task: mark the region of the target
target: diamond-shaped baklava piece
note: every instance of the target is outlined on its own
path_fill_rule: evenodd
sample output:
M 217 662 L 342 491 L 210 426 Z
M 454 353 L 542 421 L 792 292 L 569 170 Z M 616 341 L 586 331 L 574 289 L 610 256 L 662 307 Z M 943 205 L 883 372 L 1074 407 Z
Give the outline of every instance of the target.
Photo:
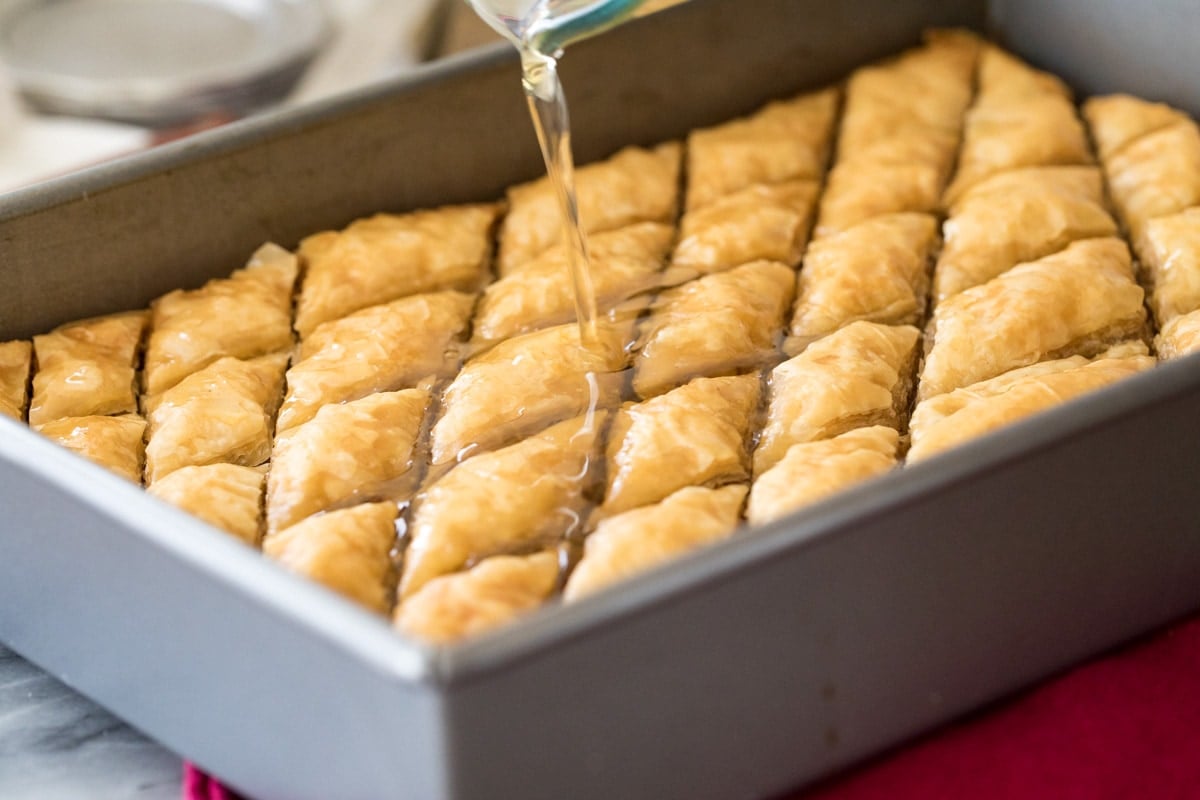
M 1104 206 L 1103 183 L 1099 168 L 1084 166 L 1026 168 L 1001 173 L 977 184 L 953 205 L 944 228 L 944 243 L 934 278 L 934 296 L 939 300 L 990 280 L 1018 264 L 1051 255 L 1076 240 L 1117 235 L 1117 225 Z
M 397 538 L 395 523 L 399 507 L 393 502 L 376 502 L 326 512 L 309 518 L 282 531 L 269 534 L 263 541 L 263 552 L 289 569 L 327 587 L 373 611 L 385 614 L 390 606 L 390 585 L 394 579 L 391 553 Z
M 855 70 L 847 82 L 845 111 L 838 134 L 839 158 L 857 155 L 882 141 L 913 132 L 925 135 L 938 130 L 952 134 L 944 144 L 939 171 L 944 172 L 950 168 L 964 112 L 970 101 L 974 71 L 980 48 L 980 39 L 973 34 L 961 31 L 932 31 L 926 35 L 926 45 L 908 50 L 894 59 Z
M 933 251 L 937 238 L 936 219 L 926 214 L 906 213 L 875 217 L 837 234 L 813 242 L 807 251 L 798 281 L 798 296 L 791 326 L 792 339 L 788 344 L 790 350 L 797 350 L 814 340 L 858 320 L 895 324 L 918 324 L 923 316 Z
M 1200 205 L 1180 213 L 1153 219 L 1145 226 L 1141 249 L 1141 256 L 1150 286 L 1150 304 L 1160 325 L 1164 325 L 1177 316 L 1200 309 Z
M 671 391 L 638 404 L 627 403 L 617 415 L 609 435 L 607 490 L 602 510 L 607 516 L 659 501 L 685 486 L 746 481 L 749 476 L 748 440 L 760 393 L 760 376 L 755 373 L 736 377 L 699 378 Z
M 878 216 L 907 212 L 933 212 L 938 208 L 944 179 L 942 169 L 929 161 L 941 158 L 942 145 L 926 137 L 914 139 L 884 142 L 859 158 L 840 161 L 834 166 L 821 202 L 819 219 L 814 232 L 815 239 L 831 236 Z M 937 138 L 946 138 L 938 132 Z
M 1200 204 L 1200 127 L 1184 114 L 1161 104 L 1148 102 L 1124 95 L 1089 99 L 1083 109 L 1099 146 L 1112 197 L 1136 244 L 1140 247 L 1145 226 L 1152 218 L 1176 213 Z
M 276 436 L 267 486 L 267 533 L 279 532 L 313 514 L 352 503 L 379 499 L 406 500 L 416 488 L 415 448 L 431 395 L 426 389 L 411 389 L 370 395 L 351 402 L 324 406 L 308 421 Z
M 598 233 L 642 222 L 670 223 L 674 217 L 678 204 L 681 146 L 673 141 L 649 150 L 633 147 L 623 149 L 606 160 L 578 168 L 574 175 L 580 222 L 587 233 Z M 544 178 L 508 189 L 509 210 L 501 224 L 499 239 L 498 268 L 500 276 L 507 275 L 561 241 L 563 225 L 557 193 L 547 178 Z
M 975 105 L 967 112 L 963 143 L 954 180 L 946 192 L 946 202 L 953 203 L 970 187 L 991 176 L 1008 170 L 1031 166 L 1084 165 L 1092 163 L 1087 137 L 1071 99 L 1070 91 L 1055 77 L 1033 69 L 1010 54 L 990 46 L 985 48 L 980 61 L 979 92 Z
M 542 552 L 527 556 L 496 556 L 485 560 L 468 570 L 435 578 L 399 606 L 395 615 L 395 625 L 402 632 L 421 640 L 438 643 L 450 642 L 500 627 L 543 604 L 557 586 L 559 567 L 554 553 Z
M 356 221 L 341 232 L 329 231 L 310 236 L 301 243 L 299 252 L 305 271 L 296 311 L 295 328 L 303 338 L 322 323 L 374 305 L 390 302 L 405 296 L 448 289 L 475 290 L 485 281 L 491 249 L 491 233 L 500 209 L 492 203 L 437 208 L 400 215 L 382 214 Z
M 446 377 L 459 366 L 459 347 L 474 305 L 473 295 L 451 291 L 413 296 L 363 310 L 318 326 L 301 344 L 295 362 L 288 371 L 286 393 L 276 426 L 280 432 L 310 420 L 321 406 L 358 399 L 372 393 L 416 387 L 428 379 Z
M 756 185 L 722 197 L 707 205 L 685 213 L 680 225 L 680 239 L 672 256 L 672 265 L 701 273 L 717 272 L 757 260 L 770 260 L 792 265 L 798 264 L 810 227 L 818 190 L 817 181 L 795 180 L 773 185 Z
M 136 412 L 135 365 L 139 345 L 148 316 L 147 312 L 129 312 L 90 319 L 61 326 L 50 333 L 33 337 L 37 368 L 33 378 L 29 422 L 35 427 L 62 417 L 118 414 Z
M 976 36 L 954 31 L 933 33 L 924 47 L 913 49 L 893 60 L 856 71 L 848 82 L 845 111 L 839 138 L 837 158 L 823 196 L 815 237 L 820 238 L 834 234 L 879 215 L 906 212 L 932 212 L 938 210 L 942 190 L 954 163 L 964 112 L 971 96 L 972 78 L 980 44 Z
M 910 462 L 916 462 L 1031 415 L 1150 368 L 1155 364 L 1144 344 L 1137 342 L 1116 347 L 1092 361 L 1079 356 L 1035 364 L 923 401 L 915 409 L 910 425 L 912 444 L 907 457 Z
M 143 462 L 145 450 L 143 439 L 147 421 L 136 415 L 128 414 L 117 416 L 90 416 L 61 418 L 44 424 L 38 428 L 38 432 L 56 443 L 137 484 L 142 484 Z
M 777 183 L 798 179 L 817 179 L 822 175 L 829 147 L 838 98 L 837 89 L 826 89 L 785 100 L 770 103 L 752 115 L 709 128 L 693 131 L 688 138 L 688 185 L 686 206 L 689 211 L 703 207 L 726 195 L 759 183 Z
M 32 362 L 32 344 L 27 341 L 9 341 L 0 343 L 0 414 L 19 420 L 24 419 L 28 400 L 29 381 Z
M 1121 149 L 1146 135 L 1188 120 L 1187 115 L 1165 104 L 1152 102 L 1125 94 L 1090 97 L 1083 105 L 1084 115 L 1091 127 L 1091 131 L 1101 158 L 1107 160 Z
M 144 392 L 156 395 L 170 388 L 188 375 L 225 356 L 247 359 L 289 349 L 292 344 L 291 315 L 293 290 L 297 274 L 297 260 L 293 253 L 268 243 L 256 251 L 245 268 L 237 271 L 229 278 L 209 281 L 203 288 L 190 291 L 176 290 L 152 303 L 149 335 L 146 347 L 143 380 Z
M 489 286 L 482 296 L 473 322 L 473 339 L 478 342 L 498 341 L 526 331 L 576 320 L 575 296 L 571 277 L 568 251 L 560 245 L 551 248 Z M 604 313 L 637 295 L 655 287 L 674 233 L 671 226 L 658 223 L 642 223 L 589 236 L 589 271 L 599 311 Z
M 1200 310 L 1185 315 L 1179 316 L 1173 319 L 1164 326 L 1155 341 L 1156 351 L 1161 359 L 1166 360 L 1197 352 L 1200 352 Z
M 221 463 L 184 467 L 175 471 L 148 487 L 149 493 L 229 533 L 249 545 L 256 546 L 260 540 L 265 472 L 264 467 L 251 467 Z
M 754 473 L 759 475 L 779 461 L 792 445 L 832 437 L 858 427 L 882 425 L 898 428 L 911 393 L 920 332 L 913 326 L 889 326 L 865 322 L 856 322 L 812 344 L 800 354 L 776 367 L 769 377 L 769 400 L 766 420 L 754 454 Z
M 482 558 L 551 544 L 579 528 L 585 493 L 594 481 L 593 466 L 598 459 L 598 437 L 607 415 L 601 413 L 568 420 L 513 445 L 469 458 L 432 482 L 416 498 L 409 528 L 411 542 L 406 553 L 401 591 L 403 597 L 410 597 L 437 576 L 459 571 Z
M 279 401 L 287 354 L 277 354 L 247 360 L 224 357 L 194 373 L 163 393 L 145 399 L 148 418 L 147 481 L 152 484 L 181 467 L 226 462 L 252 467 L 264 463 L 271 453 L 272 420 Z
M 585 540 L 583 557 L 569 578 L 564 591 L 564 600 L 572 602 L 628 577 L 663 564 L 683 554 L 728 537 L 738 527 L 740 511 L 748 488 L 743 485 L 731 485 L 717 489 L 692 487 L 682 489 L 656 504 L 632 510 L 603 520 Z
M 921 377 L 918 394 L 922 400 L 1041 361 L 1073 355 L 1094 356 L 1112 344 L 1143 334 L 1145 323 L 1142 288 L 1134 281 L 1128 248 L 1120 239 L 1110 238 L 1077 241 L 1061 252 L 1011 269 L 993 280 L 946 299 L 937 306 L 930 326 L 932 342 Z
M 818 501 L 860 482 L 888 471 L 897 463 L 898 432 L 885 425 L 854 429 L 831 439 L 791 445 L 782 458 L 756 480 L 750 492 L 746 515 L 750 524 L 764 524 Z
M 796 273 L 781 263 L 760 261 L 706 276 L 663 292 L 655 302 L 653 310 L 640 331 L 633 386 L 639 396 L 645 398 L 664 392 L 695 377 L 729 374 L 760 366 L 774 357 L 783 317 L 791 303 Z
M 444 464 L 521 439 L 563 419 L 583 413 L 592 405 L 610 408 L 617 400 L 627 356 L 625 350 L 631 325 L 627 323 L 613 324 L 602 322 L 597 325 L 598 341 L 586 348 L 581 346 L 579 325 L 571 323 L 526 334 L 505 341 L 469 360 L 445 392 L 442 403 L 444 412 L 432 430 L 432 463 Z

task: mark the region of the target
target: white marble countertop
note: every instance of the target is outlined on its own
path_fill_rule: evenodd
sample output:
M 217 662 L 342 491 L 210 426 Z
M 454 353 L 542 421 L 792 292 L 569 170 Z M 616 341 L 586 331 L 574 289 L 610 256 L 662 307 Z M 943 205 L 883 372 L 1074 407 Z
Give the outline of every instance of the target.
M 0 798 L 7 800 L 179 800 L 181 765 L 180 759 L 0 644 Z

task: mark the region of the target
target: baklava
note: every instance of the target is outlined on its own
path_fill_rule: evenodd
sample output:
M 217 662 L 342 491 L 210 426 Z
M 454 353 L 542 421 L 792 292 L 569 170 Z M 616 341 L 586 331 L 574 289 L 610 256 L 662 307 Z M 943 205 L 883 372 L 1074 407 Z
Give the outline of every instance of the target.
M 1084 106 L 1091 139 L 1065 85 L 968 33 L 941 30 L 923 45 L 853 72 L 842 87 L 808 92 L 653 148 L 630 147 L 577 171 L 579 210 L 589 241 L 599 320 L 579 326 L 557 198 L 545 178 L 511 188 L 504 201 L 377 215 L 304 238 L 295 253 L 267 244 L 233 275 L 157 299 L 148 309 L 65 325 L 32 341 L 0 343 L 0 411 L 123 476 L 281 563 L 391 621 L 404 634 L 442 644 L 493 630 L 549 604 L 578 601 L 618 581 L 770 521 L 1151 368 L 1154 362 L 1200 350 L 1200 130 L 1181 112 L 1126 96 L 1093 99 Z

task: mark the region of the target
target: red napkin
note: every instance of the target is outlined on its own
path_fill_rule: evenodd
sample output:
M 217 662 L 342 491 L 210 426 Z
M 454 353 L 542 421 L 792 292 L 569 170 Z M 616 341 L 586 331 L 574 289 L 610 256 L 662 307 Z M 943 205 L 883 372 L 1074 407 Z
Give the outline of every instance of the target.
M 960 722 L 945 727 L 878 760 L 786 800 L 937 800 L 948 798 L 995 800 L 1053 798 L 1057 800 L 1200 799 L 1200 619 L 1199 615 L 1168 630 L 1104 656 Z M 187 764 L 183 800 L 238 800 L 236 796 Z

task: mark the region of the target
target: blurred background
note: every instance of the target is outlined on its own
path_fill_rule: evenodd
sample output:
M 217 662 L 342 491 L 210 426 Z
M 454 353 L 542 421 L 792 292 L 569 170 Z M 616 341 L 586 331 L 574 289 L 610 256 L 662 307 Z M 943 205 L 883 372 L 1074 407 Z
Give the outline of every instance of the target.
M 115 157 L 164 143 L 238 118 L 304 103 L 385 80 L 428 60 L 499 41 L 462 0 L 0 0 L 0 195 Z

